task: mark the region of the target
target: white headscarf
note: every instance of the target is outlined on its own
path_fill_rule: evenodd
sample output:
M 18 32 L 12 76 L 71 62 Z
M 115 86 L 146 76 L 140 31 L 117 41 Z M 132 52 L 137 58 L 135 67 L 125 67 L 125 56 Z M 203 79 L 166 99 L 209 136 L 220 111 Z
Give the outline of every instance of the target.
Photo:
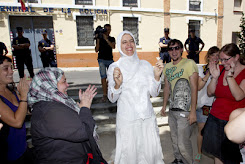
M 118 65 L 121 71 L 123 76 L 123 80 L 124 82 L 128 82 L 129 80 L 133 78 L 139 68 L 139 65 L 140 61 L 137 55 L 136 49 L 132 56 L 129 56 L 123 53 L 121 49 L 121 42 L 123 35 L 128 34 L 134 39 L 135 46 L 136 48 L 136 44 L 135 39 L 132 33 L 128 31 L 122 31 L 117 38 L 117 45 L 119 52 L 121 56 L 119 60 L 118 61 Z

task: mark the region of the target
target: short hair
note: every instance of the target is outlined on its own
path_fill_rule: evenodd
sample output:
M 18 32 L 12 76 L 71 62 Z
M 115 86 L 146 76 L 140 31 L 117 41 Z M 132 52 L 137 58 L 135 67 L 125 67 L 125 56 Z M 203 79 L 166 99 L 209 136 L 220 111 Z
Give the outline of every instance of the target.
M 0 65 L 3 64 L 4 61 L 7 60 L 7 62 L 11 62 L 12 64 L 12 59 L 6 56 L 0 55 Z
M 180 48 L 183 48 L 183 44 L 180 40 L 176 39 L 171 39 L 173 40 L 170 40 L 168 44 L 168 48 L 172 45 L 176 44 L 177 43 L 179 47 L 180 45 Z
M 104 28 L 107 27 L 111 27 L 111 25 L 110 24 L 106 24 L 105 23 Z
M 209 48 L 209 50 L 208 50 L 206 55 L 205 58 L 206 63 L 208 63 L 208 61 L 209 63 L 208 58 L 215 53 L 219 52 L 219 48 L 216 46 L 212 46 L 214 47 Z

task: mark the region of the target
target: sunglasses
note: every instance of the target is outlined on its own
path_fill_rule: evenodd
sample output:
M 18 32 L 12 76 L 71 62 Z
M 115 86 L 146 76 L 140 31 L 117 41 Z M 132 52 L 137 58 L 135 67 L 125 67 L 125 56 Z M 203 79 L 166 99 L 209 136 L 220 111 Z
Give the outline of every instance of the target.
M 181 48 L 178 46 L 174 47 L 170 47 L 169 46 L 168 51 L 179 50 Z

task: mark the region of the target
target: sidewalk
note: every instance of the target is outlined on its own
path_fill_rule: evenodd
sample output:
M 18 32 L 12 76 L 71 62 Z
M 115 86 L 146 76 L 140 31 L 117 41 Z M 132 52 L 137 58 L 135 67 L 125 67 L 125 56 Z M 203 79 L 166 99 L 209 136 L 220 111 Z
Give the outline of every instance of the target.
M 115 123 L 116 113 L 100 113 L 98 114 L 94 114 L 94 119 L 96 120 L 98 127 L 98 131 L 100 138 L 99 144 L 103 155 L 106 160 L 109 160 L 112 152 L 115 148 L 115 144 L 116 140 L 115 135 Z M 83 88 L 90 84 L 101 85 L 99 71 L 98 67 L 87 67 L 85 68 L 61 68 L 65 73 L 68 82 L 71 88 L 78 86 L 78 87 L 83 86 Z M 165 164 L 171 163 L 174 159 L 172 145 L 170 135 L 170 130 L 168 124 L 166 124 L 168 117 L 162 117 L 158 119 L 158 123 L 161 143 L 164 157 Z M 197 153 L 197 143 L 196 139 L 197 133 L 197 126 L 195 126 L 193 133 L 191 137 L 192 142 L 194 151 L 193 156 Z M 200 164 L 214 164 L 213 160 L 203 155 L 203 159 Z M 14 81 L 17 82 L 19 81 L 18 75 L 18 71 L 14 71 Z M 100 121 L 107 118 L 106 124 L 101 125 Z M 161 109 L 161 107 L 154 107 L 155 112 Z M 164 123 L 159 123 L 162 119 Z M 34 72 L 36 73 L 38 70 L 37 68 Z M 26 69 L 25 71 L 27 75 L 28 74 Z

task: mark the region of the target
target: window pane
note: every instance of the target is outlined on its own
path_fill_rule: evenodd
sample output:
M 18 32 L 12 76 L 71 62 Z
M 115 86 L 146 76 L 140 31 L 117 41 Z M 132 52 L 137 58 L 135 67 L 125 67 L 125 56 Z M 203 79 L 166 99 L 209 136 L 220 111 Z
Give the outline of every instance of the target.
M 92 0 L 75 0 L 75 5 L 93 5 L 93 4 Z
M 189 10 L 192 11 L 200 11 L 200 8 L 201 4 L 200 0 L 190 0 L 189 3 Z
M 234 43 L 238 45 L 239 44 L 239 40 L 238 36 L 239 32 L 232 32 L 232 43 Z
M 200 21 L 196 20 L 189 20 L 188 32 L 188 36 L 189 34 L 191 29 L 194 29 L 195 31 L 195 35 L 198 37 L 200 37 Z
M 240 11 L 241 10 L 241 6 L 242 0 L 234 0 L 234 10 L 236 11 Z
M 77 34 L 78 42 L 78 46 L 94 46 L 94 41 L 93 30 L 94 32 L 93 25 L 93 17 L 91 16 L 78 16 L 76 20 L 77 26 Z
M 124 17 L 123 20 L 123 30 L 126 30 L 131 32 L 134 36 L 136 41 L 136 45 L 139 45 L 138 29 L 138 18 L 136 18 Z
M 123 6 L 128 7 L 138 7 L 138 5 L 137 0 L 123 0 Z

